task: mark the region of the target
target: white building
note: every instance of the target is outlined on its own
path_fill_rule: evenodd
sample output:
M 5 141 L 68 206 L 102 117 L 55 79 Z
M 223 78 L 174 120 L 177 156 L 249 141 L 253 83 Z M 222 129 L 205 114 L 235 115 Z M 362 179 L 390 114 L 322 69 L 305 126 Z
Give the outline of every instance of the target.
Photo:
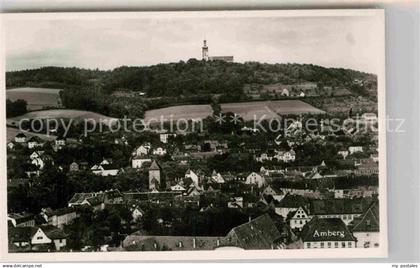
M 250 184 L 257 185 L 259 188 L 264 186 L 266 183 L 265 179 L 264 177 L 260 175 L 255 172 L 253 172 L 249 174 L 246 179 L 245 184 Z

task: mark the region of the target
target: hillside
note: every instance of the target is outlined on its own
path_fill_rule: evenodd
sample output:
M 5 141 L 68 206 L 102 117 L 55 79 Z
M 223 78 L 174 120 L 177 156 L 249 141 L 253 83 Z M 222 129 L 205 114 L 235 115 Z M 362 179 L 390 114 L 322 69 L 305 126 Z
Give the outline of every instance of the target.
M 328 97 L 344 95 L 364 96 L 374 100 L 376 96 L 376 75 L 361 72 L 353 70 L 336 68 L 327 68 L 310 64 L 267 64 L 254 62 L 240 63 L 228 63 L 221 61 L 204 61 L 191 59 L 186 62 L 181 61 L 176 63 L 160 64 L 151 66 L 135 67 L 122 66 L 109 71 L 91 70 L 76 68 L 50 67 L 6 73 L 6 88 L 29 87 L 60 88 L 64 89 L 60 94 L 62 105 L 69 109 L 87 110 L 97 112 L 114 117 L 119 117 L 126 115 L 133 117 L 143 117 L 146 110 L 184 104 L 210 104 L 216 101 L 221 103 L 254 100 L 278 99 L 278 93 L 283 88 L 299 91 L 301 87 L 308 89 L 308 97 L 315 96 Z
M 212 94 L 223 93 L 227 90 L 237 92 L 241 91 L 246 84 L 255 84 L 266 85 L 278 83 L 287 84 L 294 84 L 306 82 L 311 82 L 326 86 L 334 86 L 338 87 L 352 84 L 357 80 L 371 82 L 376 80 L 376 76 L 349 69 L 327 68 L 310 64 L 266 64 L 254 62 L 242 63 L 228 63 L 220 61 L 214 61 L 208 62 L 191 59 L 189 61 L 141 67 L 132 67 L 122 66 L 110 71 L 91 70 L 76 68 L 48 67 L 37 69 L 12 72 L 6 72 L 6 88 L 23 87 L 47 87 L 66 88 L 78 86 L 99 85 L 109 92 L 120 90 L 140 91 L 146 93 L 149 97 L 174 96 L 193 94 Z

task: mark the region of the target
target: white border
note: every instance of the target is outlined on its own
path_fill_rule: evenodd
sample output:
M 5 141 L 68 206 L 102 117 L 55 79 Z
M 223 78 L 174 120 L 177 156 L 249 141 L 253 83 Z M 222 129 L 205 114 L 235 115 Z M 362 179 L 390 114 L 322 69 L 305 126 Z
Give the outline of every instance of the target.
M 378 34 L 382 40 L 378 47 L 381 57 L 381 64 L 382 68 L 378 74 L 378 105 L 379 127 L 379 172 L 380 236 L 380 247 L 376 248 L 327 249 L 265 250 L 223 251 L 183 251 L 149 252 L 104 252 L 86 253 L 82 252 L 56 253 L 8 253 L 7 239 L 2 239 L 0 243 L 0 261 L 35 261 L 39 262 L 60 261 L 157 261 L 180 260 L 243 260 L 272 259 L 345 258 L 367 258 L 372 257 L 379 258 L 388 256 L 388 242 L 386 184 L 386 139 L 385 86 L 385 25 L 383 9 L 347 9 L 345 10 L 292 10 L 248 11 L 217 11 L 165 12 L 146 12 L 62 13 L 43 13 L 1 14 L 0 21 L 0 60 L 0 84 L 2 92 L 5 92 L 4 20 L 35 19 L 40 20 L 53 19 L 67 19 L 90 20 L 103 19 L 138 18 L 203 18 L 228 17 L 232 18 L 247 17 L 305 17 L 338 16 L 380 16 L 384 27 Z M 1 194 L 0 211 L 0 237 L 7 238 L 7 191 L 6 148 L 5 94 L 0 94 L 0 106 L 4 114 L 0 119 L 1 130 L 0 149 L 0 169 L 2 176 L 0 183 Z

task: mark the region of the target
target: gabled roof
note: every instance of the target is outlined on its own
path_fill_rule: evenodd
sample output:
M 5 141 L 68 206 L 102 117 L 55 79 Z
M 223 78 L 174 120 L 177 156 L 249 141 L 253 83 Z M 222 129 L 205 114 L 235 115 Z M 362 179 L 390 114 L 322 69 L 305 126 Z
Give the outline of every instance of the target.
M 306 242 L 327 241 L 356 241 L 356 239 L 348 229 L 344 222 L 338 218 L 319 218 L 315 216 L 314 218 L 303 227 L 301 235 L 302 241 Z
M 14 137 L 21 138 L 26 138 L 26 135 L 23 133 L 19 133 Z
M 277 204 L 276 203 L 276 207 L 294 208 L 298 208 L 302 206 L 302 207 L 307 205 L 308 201 L 307 199 L 300 195 L 292 195 L 288 193 L 287 193 L 281 201 Z
M 161 169 L 158 163 L 154 160 L 151 165 L 150 164 L 149 170 L 159 170 Z
M 376 200 L 372 202 L 372 203 L 361 216 L 356 218 L 352 221 L 350 225 L 353 232 L 379 232 L 379 202 Z
M 36 227 L 14 227 L 12 226 L 8 228 L 8 233 L 9 243 L 20 242 L 28 242 L 32 239 L 33 235 L 37 232 L 38 228 Z
M 42 225 L 38 227 L 46 234 L 48 238 L 53 239 L 58 239 L 67 238 L 65 237 L 69 236 L 60 229 L 54 226 L 50 225 Z
M 268 214 L 264 214 L 248 222 L 233 228 L 228 234 L 222 244 L 236 246 L 245 249 L 271 249 L 274 243 L 277 239 L 281 238 L 281 234 Z

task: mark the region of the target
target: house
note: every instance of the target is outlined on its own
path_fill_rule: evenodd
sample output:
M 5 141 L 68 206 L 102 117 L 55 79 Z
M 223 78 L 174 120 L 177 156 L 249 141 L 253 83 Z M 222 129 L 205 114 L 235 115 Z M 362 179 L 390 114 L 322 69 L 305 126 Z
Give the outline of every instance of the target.
M 11 141 L 7 143 L 7 147 L 9 150 L 13 150 L 16 146 L 15 142 L 13 141 Z
M 62 136 L 57 136 L 57 138 L 55 140 L 55 150 L 59 150 L 66 146 L 66 137 Z
M 266 183 L 265 178 L 255 172 L 251 172 L 246 178 L 245 184 L 256 185 L 260 188 L 264 186 Z
M 290 94 L 288 89 L 286 88 L 284 88 L 281 93 L 281 96 L 287 96 L 287 98 Z
M 39 170 L 42 170 L 45 166 L 48 162 L 49 163 L 53 164 L 52 159 L 49 155 L 46 155 L 44 151 L 34 151 L 30 156 L 31 164 L 35 165 Z
M 324 218 L 339 218 L 347 225 L 357 217 L 359 217 L 370 203 L 372 199 L 370 198 L 361 198 L 347 199 L 341 198 L 339 199 L 325 199 L 321 200 L 317 199 L 311 200 L 309 209 L 311 216 L 316 216 L 321 219 Z
M 281 238 L 281 234 L 277 228 L 273 221 L 267 213 L 248 222 L 238 226 L 231 229 L 226 236 L 222 241 L 221 246 L 231 246 L 243 249 L 250 249 L 254 250 L 261 249 L 275 249 L 279 248 L 279 242 Z
M 233 197 L 228 203 L 228 207 L 231 208 L 243 208 L 244 203 L 243 202 L 243 197 Z
M 357 240 L 352 234 L 342 220 L 338 218 L 319 218 L 315 216 L 303 228 L 301 234 L 301 238 L 303 245 L 303 249 L 342 248 L 355 248 Z
M 295 151 L 292 148 L 291 150 L 284 152 L 282 156 L 279 160 L 281 159 L 282 161 L 286 163 L 295 161 L 296 155 Z
M 225 183 L 225 181 L 223 177 L 220 173 L 218 173 L 214 170 L 213 170 L 211 178 L 212 182 L 220 184 Z
M 148 162 L 152 162 L 151 158 L 148 157 L 144 155 L 140 155 L 140 156 L 137 155 L 132 158 L 132 168 L 134 168 L 138 169 L 142 168 L 144 164 Z
M 151 144 L 149 143 L 144 143 L 134 150 L 133 155 L 134 156 L 143 156 L 149 154 L 149 152 L 151 149 Z
M 10 223 L 15 227 L 33 227 L 35 224 L 35 216 L 34 214 L 22 212 L 23 213 L 9 213 L 8 216 L 8 222 L 12 222 Z
M 23 133 L 19 133 L 15 136 L 14 141 L 17 143 L 25 143 L 27 138 L 25 134 Z
M 39 147 L 42 147 L 43 146 L 43 142 L 42 142 L 41 138 L 40 138 L 37 136 L 32 136 L 28 141 L 28 148 L 31 149 Z
M 199 180 L 199 176 L 193 171 L 190 169 L 188 169 L 185 174 L 185 178 L 190 178 L 194 184 L 198 186 L 200 182 Z
M 68 207 L 74 207 L 78 206 L 87 205 L 92 207 L 96 210 L 100 210 L 104 209 L 105 205 L 122 204 L 124 201 L 123 195 L 117 190 L 110 189 L 112 190 L 100 191 L 101 192 L 82 193 L 75 193 L 68 203 Z
M 309 214 L 308 210 L 303 206 L 300 206 L 296 211 L 292 212 L 293 214 L 290 219 L 290 226 L 292 230 L 298 229 L 297 230 L 301 231 L 307 222 L 308 223 L 311 219 L 312 218 Z
M 361 146 L 351 146 L 347 148 L 349 149 L 348 150 L 350 155 L 355 153 L 358 152 L 363 152 L 363 147 Z
M 8 231 L 9 240 L 9 244 L 13 245 L 12 251 L 58 251 L 62 250 L 66 247 L 67 241 L 67 235 L 60 229 L 54 226 L 48 225 L 41 225 L 43 226 L 23 227 L 10 227 Z
M 161 133 L 159 136 L 161 142 L 166 144 L 167 143 L 168 143 L 170 137 L 176 137 L 176 134 L 174 133 Z
M 175 185 L 170 187 L 171 191 L 176 191 L 183 192 L 187 190 L 183 187 L 183 186 L 178 183 L 178 184 Z
M 91 167 L 91 171 L 96 175 L 107 176 L 117 176 L 120 170 L 117 166 L 111 163 L 108 160 L 104 159 L 100 164 L 96 164 Z
M 347 159 L 345 158 L 349 155 L 349 151 L 347 150 L 339 150 L 337 154 L 342 156 L 344 160 L 345 159 Z
M 131 215 L 132 213 L 132 218 L 134 222 L 138 222 L 143 217 L 145 213 L 138 205 L 133 205 L 130 209 Z
M 64 208 L 53 210 L 50 208 L 42 209 L 41 215 L 45 220 L 48 224 L 59 228 L 63 228 L 63 226 L 67 225 L 72 223 L 74 219 L 76 219 L 78 216 L 74 207 L 66 207 Z
M 278 202 L 274 202 L 275 208 L 275 212 L 276 214 L 282 216 L 285 220 L 286 218 L 289 213 L 297 210 L 301 207 L 307 207 L 308 203 L 307 199 L 300 195 L 294 195 L 287 193 L 282 199 L 282 200 Z
M 299 95 L 299 97 L 305 97 L 305 94 L 302 90 Z
M 162 156 L 166 155 L 167 151 L 167 150 L 161 147 L 156 147 L 158 148 L 153 149 L 152 154 L 155 155 Z
M 69 171 L 72 172 L 76 172 L 80 170 L 79 165 L 77 162 L 72 162 L 69 167 Z
M 360 159 L 360 163 L 359 161 L 356 165 L 356 170 L 354 171 L 355 175 L 360 175 L 358 176 L 366 175 L 379 174 L 379 167 L 378 163 L 374 161 L 375 160 L 371 158 L 367 158 L 365 159 Z
M 282 200 L 285 195 L 283 191 L 282 190 L 278 188 L 273 186 L 274 185 L 267 185 L 269 186 L 265 187 L 262 193 L 265 196 L 272 196 L 275 200 L 280 201 Z
M 379 231 L 379 204 L 376 199 L 363 213 L 363 214 L 356 218 L 350 223 L 349 227 L 352 231 L 357 240 L 357 247 L 362 248 L 379 247 L 379 242 L 380 238 Z

